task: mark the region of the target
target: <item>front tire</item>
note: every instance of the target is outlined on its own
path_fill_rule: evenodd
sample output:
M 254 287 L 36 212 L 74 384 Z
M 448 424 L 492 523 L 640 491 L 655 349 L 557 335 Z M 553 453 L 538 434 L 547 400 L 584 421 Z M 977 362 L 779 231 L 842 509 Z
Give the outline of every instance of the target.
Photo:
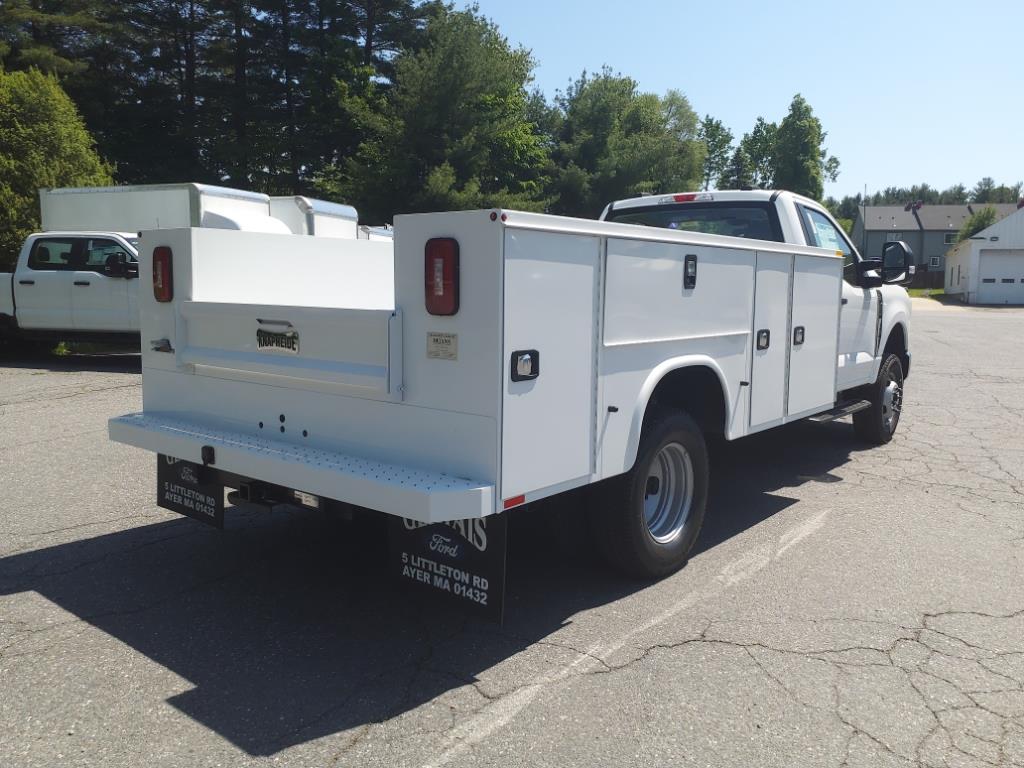
M 890 353 L 884 358 L 875 383 L 871 385 L 868 398 L 871 403 L 870 407 L 853 414 L 853 422 L 856 435 L 866 442 L 876 445 L 886 444 L 890 441 L 898 425 L 902 409 L 904 378 L 902 363 L 897 355 Z
M 617 569 L 629 575 L 644 578 L 659 578 L 678 570 L 686 563 L 704 520 L 708 487 L 708 455 L 702 432 L 688 415 L 678 410 L 659 410 L 650 417 L 642 435 L 636 461 L 631 471 L 594 487 L 596 506 L 594 524 L 599 546 L 608 561 Z

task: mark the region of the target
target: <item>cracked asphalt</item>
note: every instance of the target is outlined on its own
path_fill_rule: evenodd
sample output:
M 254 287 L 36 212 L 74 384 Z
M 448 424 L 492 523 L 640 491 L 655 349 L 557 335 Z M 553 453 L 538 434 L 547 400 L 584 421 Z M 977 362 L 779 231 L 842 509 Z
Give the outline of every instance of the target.
M 580 530 L 586 502 L 577 496 L 534 508 L 512 522 L 506 623 L 500 628 L 404 592 L 386 579 L 384 530 L 377 523 L 289 510 L 230 510 L 223 533 L 155 508 L 155 461 L 151 455 L 106 440 L 106 418 L 141 407 L 139 365 L 132 355 L 0 361 L 0 766 L 625 766 L 1024 766 L 1024 310 L 951 308 L 916 300 L 912 334 L 913 362 L 902 423 L 892 444 L 871 450 L 855 442 L 849 424 L 800 424 L 713 449 L 713 490 L 697 553 L 685 569 L 658 584 L 623 583 L 594 559 Z

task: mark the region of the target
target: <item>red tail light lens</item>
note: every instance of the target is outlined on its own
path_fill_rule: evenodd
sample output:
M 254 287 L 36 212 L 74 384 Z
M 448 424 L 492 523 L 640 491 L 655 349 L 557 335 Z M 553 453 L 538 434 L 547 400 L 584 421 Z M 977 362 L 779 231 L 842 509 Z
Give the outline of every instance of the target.
M 454 238 L 434 238 L 427 242 L 425 248 L 425 263 L 424 280 L 426 309 L 430 314 L 443 316 L 457 314 L 459 307 L 459 244 Z
M 153 292 L 156 302 L 170 302 L 173 298 L 172 253 L 170 247 L 162 246 L 154 249 L 152 266 L 153 272 Z

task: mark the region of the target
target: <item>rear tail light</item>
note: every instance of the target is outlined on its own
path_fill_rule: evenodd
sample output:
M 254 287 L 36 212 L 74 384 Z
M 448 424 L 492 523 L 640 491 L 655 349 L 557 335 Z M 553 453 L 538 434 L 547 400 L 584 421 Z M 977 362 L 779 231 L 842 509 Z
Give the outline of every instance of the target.
M 165 246 L 161 246 L 154 249 L 152 263 L 153 275 L 153 292 L 156 302 L 170 302 L 173 298 L 172 253 L 171 249 Z
M 434 238 L 427 242 L 425 248 L 425 257 L 424 280 L 426 309 L 430 314 L 443 316 L 457 314 L 459 307 L 459 244 L 454 238 Z

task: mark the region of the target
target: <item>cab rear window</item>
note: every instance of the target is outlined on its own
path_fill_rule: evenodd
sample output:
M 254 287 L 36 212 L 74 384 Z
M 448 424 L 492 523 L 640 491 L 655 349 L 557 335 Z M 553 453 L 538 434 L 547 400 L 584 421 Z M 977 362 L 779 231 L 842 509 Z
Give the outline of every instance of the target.
M 612 210 L 607 217 L 608 221 L 683 231 L 778 242 L 784 241 L 774 207 L 771 203 L 738 203 L 716 202 L 712 203 L 683 203 L 624 209 L 620 211 Z

